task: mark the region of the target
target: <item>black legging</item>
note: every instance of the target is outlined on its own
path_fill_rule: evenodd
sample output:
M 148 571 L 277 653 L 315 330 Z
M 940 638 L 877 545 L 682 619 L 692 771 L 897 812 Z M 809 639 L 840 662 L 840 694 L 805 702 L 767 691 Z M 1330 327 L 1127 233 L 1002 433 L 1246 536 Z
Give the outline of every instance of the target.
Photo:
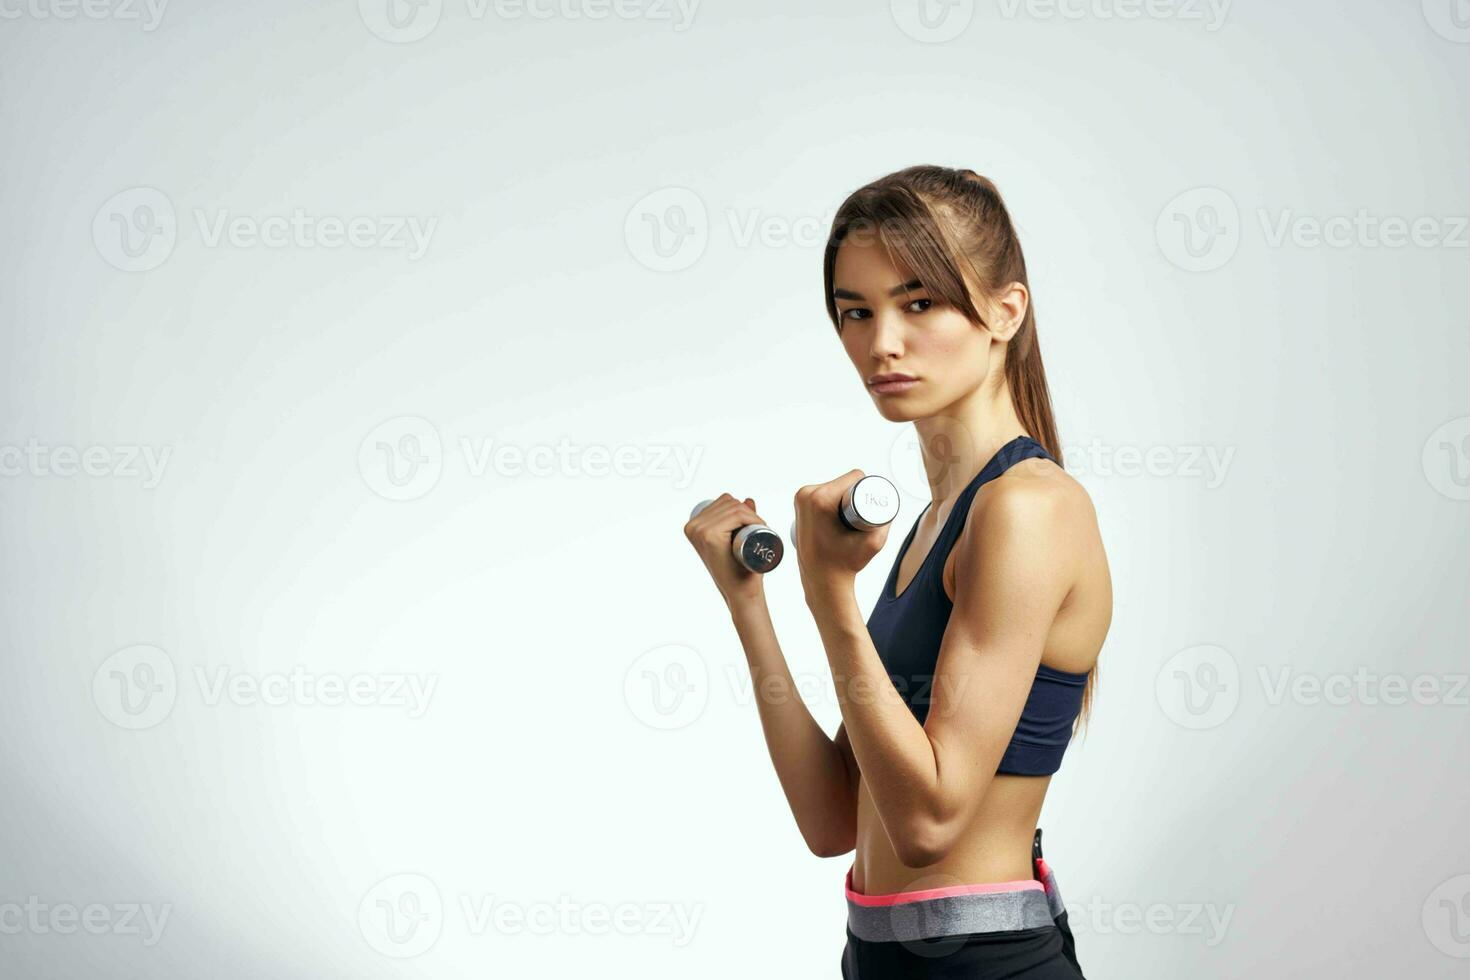
M 1054 877 L 1041 857 L 1040 835 L 1037 831 L 1033 853 L 1033 876 L 1046 884 L 1053 914 L 1052 925 L 1008 931 L 966 933 L 919 941 L 869 941 L 856 937 L 848 927 L 841 963 L 842 980 L 1032 980 L 1085 980 L 1075 953 L 1075 943 Z
M 1085 980 L 1075 954 L 1075 945 L 1064 910 L 1051 926 L 1007 932 L 974 933 L 921 942 L 871 942 L 860 939 L 847 930 L 847 944 L 841 957 L 842 980 L 983 980 L 997 977 L 1018 980 Z

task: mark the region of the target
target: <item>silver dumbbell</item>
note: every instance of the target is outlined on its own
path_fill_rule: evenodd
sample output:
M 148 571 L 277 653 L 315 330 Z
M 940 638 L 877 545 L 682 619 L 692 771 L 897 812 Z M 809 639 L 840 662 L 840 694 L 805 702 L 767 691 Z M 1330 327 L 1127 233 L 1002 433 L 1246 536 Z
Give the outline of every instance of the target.
M 776 532 L 764 524 L 751 524 L 743 526 L 736 531 L 732 539 L 732 552 L 739 563 L 752 572 L 761 574 L 771 571 L 779 564 L 784 553 L 784 544 Z M 705 500 L 695 505 L 690 515 L 692 519 L 714 500 Z
M 896 517 L 899 509 L 899 495 L 895 486 L 883 476 L 868 475 L 856 482 L 845 491 L 837 515 L 842 524 L 851 530 L 866 531 L 891 523 Z M 790 533 L 792 540 L 796 541 L 796 519 L 792 521 Z

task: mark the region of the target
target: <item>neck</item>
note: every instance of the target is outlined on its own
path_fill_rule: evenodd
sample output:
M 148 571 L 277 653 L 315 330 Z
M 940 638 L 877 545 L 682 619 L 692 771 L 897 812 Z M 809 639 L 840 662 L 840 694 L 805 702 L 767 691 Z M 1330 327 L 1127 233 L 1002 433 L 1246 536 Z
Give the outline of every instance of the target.
M 936 415 L 916 420 L 914 424 L 919 438 L 934 509 L 955 497 L 978 473 L 1000 448 L 1020 435 L 1030 435 L 1015 413 L 1008 388 L 1002 384 L 996 392 L 986 392 L 983 386 Z

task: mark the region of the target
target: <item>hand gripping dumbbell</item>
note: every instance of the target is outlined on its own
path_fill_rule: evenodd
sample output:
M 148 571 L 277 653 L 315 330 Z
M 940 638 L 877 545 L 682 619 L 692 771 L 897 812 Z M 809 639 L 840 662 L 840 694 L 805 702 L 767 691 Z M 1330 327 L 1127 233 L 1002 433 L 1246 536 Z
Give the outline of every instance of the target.
M 764 524 L 743 525 L 734 534 L 732 540 L 732 551 L 737 561 L 749 571 L 762 574 L 771 571 L 779 564 L 784 553 L 784 544 L 776 532 Z M 692 519 L 714 500 L 705 500 L 695 505 L 690 515 Z
M 870 475 L 863 477 L 847 488 L 840 503 L 837 515 L 842 524 L 851 530 L 866 531 L 891 523 L 896 517 L 899 507 L 899 495 L 895 486 L 883 476 Z M 790 532 L 793 543 L 796 539 L 796 519 L 792 520 Z

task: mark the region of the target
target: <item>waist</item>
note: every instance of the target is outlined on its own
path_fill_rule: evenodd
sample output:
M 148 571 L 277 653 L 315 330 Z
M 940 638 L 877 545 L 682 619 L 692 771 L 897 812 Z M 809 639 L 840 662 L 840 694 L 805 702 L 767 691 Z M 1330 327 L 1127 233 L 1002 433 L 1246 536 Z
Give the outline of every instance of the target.
M 915 880 L 921 873 L 946 883 L 993 883 L 1034 877 L 1032 844 L 1051 779 L 1047 777 L 998 776 L 993 779 L 969 825 L 959 833 L 943 859 L 919 871 L 904 864 L 898 856 L 879 815 L 867 782 L 859 773 L 853 877 L 856 890 L 876 894 L 916 888 Z
M 989 883 L 933 882 L 933 886 L 880 894 L 864 894 L 853 889 L 851 866 L 845 875 L 848 929 L 860 939 L 873 942 L 914 941 L 964 934 L 1014 931 L 1050 926 L 1063 909 L 1054 874 L 1042 858 L 1034 860 L 1036 878 Z

